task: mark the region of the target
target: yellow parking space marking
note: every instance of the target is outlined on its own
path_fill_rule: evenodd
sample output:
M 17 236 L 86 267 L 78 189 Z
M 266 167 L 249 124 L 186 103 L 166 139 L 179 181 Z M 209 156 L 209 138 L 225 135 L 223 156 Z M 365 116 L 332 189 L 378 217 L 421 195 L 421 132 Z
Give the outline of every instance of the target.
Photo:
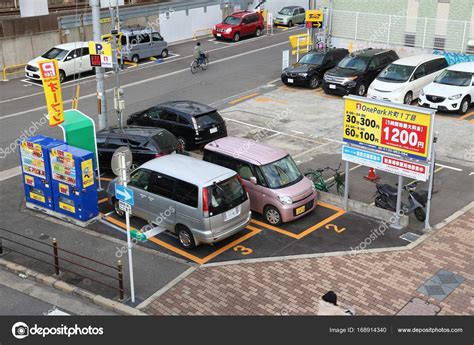
M 247 95 L 228 102 L 230 104 L 235 104 L 248 99 L 259 95 L 261 93 L 254 93 Z
M 232 242 L 203 258 L 200 258 L 187 252 L 184 250 L 169 244 L 165 242 L 154 237 L 149 238 L 148 240 L 165 248 L 175 253 L 191 260 L 198 264 L 204 264 L 226 251 L 236 246 L 242 242 L 248 239 L 261 232 L 261 230 L 250 225 L 246 228 L 252 231 L 244 236 L 238 238 Z M 115 225 L 116 225 L 125 230 L 126 230 L 126 224 L 121 221 L 114 218 L 110 216 L 107 216 L 101 213 L 102 216 L 105 216 L 104 219 Z M 138 230 L 135 228 L 130 226 L 130 230 Z
M 268 103 L 270 102 L 282 104 L 288 104 L 288 102 L 280 100 L 270 98 L 266 97 L 258 97 L 254 99 L 255 102 L 264 103 Z
M 158 59 L 155 57 L 149 57 L 148 60 L 151 61 L 155 61 Z
M 112 181 L 112 178 L 100 177 L 99 179 L 102 181 Z
M 474 119 L 472 120 L 470 120 L 469 123 L 474 124 Z
M 467 113 L 464 115 L 457 118 L 459 120 L 463 120 L 469 117 L 474 115 L 474 111 Z
M 324 219 L 318 223 L 314 225 L 300 233 L 296 234 L 287 230 L 253 219 L 251 222 L 265 228 L 269 230 L 275 231 L 287 236 L 298 240 L 306 236 L 341 216 L 347 212 L 339 207 L 328 204 L 324 202 L 318 201 L 318 205 L 337 211 L 336 213 Z
M 104 198 L 102 199 L 101 199 L 97 202 L 100 204 L 108 201 L 108 198 Z
M 136 63 L 128 61 L 124 61 L 124 64 L 127 65 L 131 66 L 131 68 L 137 67 L 138 65 L 138 63 Z

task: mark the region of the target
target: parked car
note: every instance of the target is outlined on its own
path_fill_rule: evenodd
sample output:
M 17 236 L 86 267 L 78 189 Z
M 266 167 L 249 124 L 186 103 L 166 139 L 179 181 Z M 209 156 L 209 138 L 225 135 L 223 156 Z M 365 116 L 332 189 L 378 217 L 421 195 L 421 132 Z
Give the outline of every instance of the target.
M 227 16 L 222 23 L 215 25 L 212 31 L 213 36 L 217 39 L 230 39 L 235 42 L 239 41 L 241 37 L 249 36 L 253 35 L 260 36 L 264 27 L 264 20 L 261 14 L 256 12 L 240 11 Z
M 193 101 L 172 101 L 170 102 L 162 103 L 142 111 L 130 115 L 127 121 L 127 125 L 136 125 L 158 127 L 167 129 L 177 137 L 181 149 L 187 149 L 204 145 L 209 142 L 219 138 L 227 136 L 227 131 L 225 122 L 219 114 L 216 109 Z
M 300 6 L 286 6 L 281 9 L 277 14 L 274 19 L 274 25 L 282 25 L 286 26 L 291 27 L 295 24 L 305 23 L 305 9 Z
M 72 42 L 55 46 L 40 56 L 34 59 L 29 61 L 25 68 L 25 76 L 30 79 L 38 81 L 41 81 L 41 76 L 39 70 L 38 61 L 49 59 L 56 59 L 58 63 L 58 67 L 60 80 L 62 82 L 68 77 L 77 74 L 92 71 L 93 67 L 91 66 L 89 53 L 88 42 Z
M 137 127 L 129 126 L 124 128 L 115 127 L 111 127 L 98 132 L 96 136 L 99 162 L 100 167 L 107 169 L 111 167 L 111 163 L 112 157 L 116 149 L 122 146 L 128 146 L 132 153 L 133 158 L 132 169 L 136 169 L 140 165 L 152 159 L 176 152 L 178 146 L 178 142 L 175 136 L 165 129 L 149 127 Z
M 243 230 L 250 223 L 251 215 L 249 197 L 237 174 L 233 171 L 226 168 L 187 156 L 176 154 L 152 160 L 144 164 L 132 173 L 128 187 L 134 191 L 135 203 L 132 207 L 132 214 L 176 234 L 182 247 L 191 249 L 200 244 L 209 244 L 223 240 Z M 107 189 L 108 198 L 118 216 L 123 218 L 124 214 L 120 209 L 115 194 L 115 185 L 118 179 L 113 179 Z
M 434 81 L 423 89 L 420 94 L 418 103 L 422 106 L 440 110 L 441 111 L 456 111 L 463 115 L 467 113 L 474 99 L 474 62 L 465 62 L 450 66 L 437 76 Z
M 414 99 L 417 99 L 422 89 L 427 85 L 432 82 L 439 73 L 449 65 L 443 56 L 431 54 L 421 54 L 400 59 L 387 66 L 376 78 L 370 85 L 367 95 L 368 98 L 388 101 L 396 103 L 411 104 Z
M 324 76 L 323 88 L 326 93 L 331 93 L 343 95 L 352 94 L 356 94 L 363 97 L 366 94 L 368 87 L 380 72 L 388 65 L 394 61 L 399 59 L 398 55 L 393 50 L 375 49 L 369 48 L 351 54 L 342 59 L 336 67 L 326 72 Z
M 169 56 L 168 45 L 159 32 L 155 31 L 151 28 L 140 26 L 133 27 L 127 26 L 128 27 L 123 27 L 117 38 L 118 48 L 119 52 L 118 57 L 126 61 L 131 61 L 135 63 L 138 63 L 140 59 L 159 56 L 165 58 Z M 102 40 L 109 42 L 112 40 L 112 34 L 102 35 Z
M 250 195 L 250 206 L 252 210 L 263 215 L 268 223 L 274 225 L 295 220 L 311 212 L 316 206 L 317 193 L 312 182 L 301 173 L 298 167 L 289 154 L 282 150 L 247 139 L 231 137 L 227 137 L 215 141 L 205 146 L 203 160 L 226 167 L 235 171 L 239 174 Z
M 347 49 L 330 49 L 326 51 L 315 50 L 311 51 L 305 55 L 296 63 L 291 66 L 284 69 L 281 75 L 282 82 L 287 85 L 295 85 L 306 86 L 313 89 L 318 87 L 321 83 L 325 72 L 330 69 L 336 66 L 348 53 Z

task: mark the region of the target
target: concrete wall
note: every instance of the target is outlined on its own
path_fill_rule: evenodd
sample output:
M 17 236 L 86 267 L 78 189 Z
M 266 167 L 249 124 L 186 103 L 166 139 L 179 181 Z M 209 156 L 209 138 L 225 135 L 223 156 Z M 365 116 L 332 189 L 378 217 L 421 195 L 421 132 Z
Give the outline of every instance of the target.
M 276 15 L 279 10 L 284 7 L 292 5 L 293 6 L 301 6 L 305 8 L 306 9 L 308 9 L 309 1 L 307 0 L 294 0 L 290 1 L 286 0 L 269 0 L 265 3 L 264 4 L 264 8 L 275 15 Z M 254 1 L 252 5 L 249 8 L 249 10 L 254 10 L 255 6 L 261 1 Z M 319 2 L 318 5 L 319 7 Z

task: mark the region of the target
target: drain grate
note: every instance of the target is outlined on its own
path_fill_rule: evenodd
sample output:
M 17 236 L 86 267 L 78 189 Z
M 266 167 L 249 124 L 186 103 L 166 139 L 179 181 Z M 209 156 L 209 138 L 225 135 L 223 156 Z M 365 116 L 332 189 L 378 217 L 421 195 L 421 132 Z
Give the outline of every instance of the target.
M 440 270 L 433 276 L 417 289 L 417 291 L 429 296 L 439 301 L 441 301 L 454 291 L 460 284 L 464 282 L 464 278 L 460 276 L 446 270 Z
M 411 232 L 408 232 L 401 235 L 400 238 L 409 242 L 413 242 L 419 238 L 421 236 Z

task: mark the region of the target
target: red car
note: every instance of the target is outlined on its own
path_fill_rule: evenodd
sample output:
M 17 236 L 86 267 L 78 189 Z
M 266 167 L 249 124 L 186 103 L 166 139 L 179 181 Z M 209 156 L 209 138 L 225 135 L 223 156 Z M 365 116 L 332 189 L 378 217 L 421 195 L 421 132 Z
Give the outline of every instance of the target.
M 223 22 L 214 26 L 212 33 L 216 39 L 230 39 L 236 42 L 240 40 L 241 37 L 253 35 L 260 36 L 264 27 L 264 20 L 261 14 L 256 12 L 240 11 L 226 17 Z

